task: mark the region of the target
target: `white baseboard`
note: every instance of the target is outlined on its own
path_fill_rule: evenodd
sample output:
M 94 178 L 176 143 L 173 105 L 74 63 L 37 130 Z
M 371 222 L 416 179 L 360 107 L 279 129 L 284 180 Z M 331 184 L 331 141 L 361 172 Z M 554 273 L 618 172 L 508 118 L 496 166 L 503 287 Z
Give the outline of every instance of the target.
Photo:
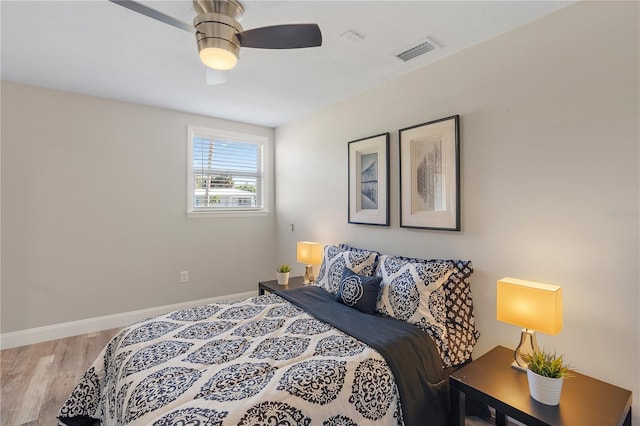
M 169 305 L 111 315 L 104 316 L 34 328 L 18 331 L 0 334 L 0 349 L 5 349 L 53 340 L 95 332 L 125 326 L 150 317 L 173 311 L 210 303 L 214 303 L 226 300 L 244 299 L 258 295 L 256 291 L 247 292 Z

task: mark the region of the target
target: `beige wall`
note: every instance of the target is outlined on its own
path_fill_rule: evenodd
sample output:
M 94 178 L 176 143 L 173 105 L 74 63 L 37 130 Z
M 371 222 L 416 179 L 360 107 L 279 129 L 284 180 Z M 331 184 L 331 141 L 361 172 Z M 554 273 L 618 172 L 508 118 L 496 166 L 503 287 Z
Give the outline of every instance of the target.
M 561 352 L 582 372 L 633 390 L 638 405 L 640 371 L 639 212 L 639 3 L 580 2 L 531 24 L 474 47 L 305 118 L 276 129 L 276 157 L 277 225 L 280 258 L 294 259 L 295 240 L 308 239 L 329 243 L 346 242 L 388 253 L 428 258 L 437 257 L 471 259 L 475 267 L 472 286 L 481 338 L 475 352 L 478 356 L 498 344 L 515 347 L 521 330 L 495 320 L 495 280 L 507 276 L 561 285 L 564 289 L 564 328 L 558 336 L 538 335 L 541 346 Z M 399 229 L 398 129 L 455 114 L 461 114 L 462 232 Z M 347 141 L 391 131 L 391 224 L 390 228 L 347 224 Z M 633 422 L 640 423 L 637 410 Z
M 187 125 L 195 125 L 263 135 L 273 142 L 273 129 L 12 83 L 2 82 L 2 293 L 2 333 L 254 290 L 259 279 L 272 276 L 276 261 L 273 251 L 274 215 L 246 218 L 186 219 Z M 191 283 L 179 285 L 179 272 L 189 270 Z

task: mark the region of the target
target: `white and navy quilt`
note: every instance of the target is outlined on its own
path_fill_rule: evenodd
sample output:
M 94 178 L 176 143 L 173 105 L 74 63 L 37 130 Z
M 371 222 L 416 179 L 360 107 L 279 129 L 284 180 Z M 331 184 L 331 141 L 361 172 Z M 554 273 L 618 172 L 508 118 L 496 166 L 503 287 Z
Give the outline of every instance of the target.
M 58 413 L 58 418 L 65 424 L 94 424 L 96 419 L 104 425 L 358 425 L 419 424 L 426 419 L 410 412 L 408 422 L 402 408 L 431 397 L 438 423 L 446 423 L 446 416 L 438 409 L 447 398 L 442 399 L 444 377 L 425 378 L 427 388 L 435 381 L 434 396 L 408 395 L 409 390 L 421 387 L 410 383 L 398 387 L 395 375 L 417 374 L 395 371 L 389 366 L 412 361 L 398 359 L 390 363 L 375 349 L 327 322 L 329 317 L 359 323 L 356 328 L 377 327 L 367 322 L 379 317 L 365 314 L 334 301 L 332 295 L 317 287 L 300 289 L 302 301 L 288 301 L 275 294 L 256 297 L 240 302 L 211 304 L 173 312 L 132 325 L 115 336 L 84 375 Z M 294 304 L 325 306 L 321 321 Z M 442 365 L 439 357 L 434 363 L 434 372 L 418 374 L 437 376 Z M 381 333 L 382 328 L 368 331 L 375 336 Z M 432 343 L 431 355 L 438 352 Z

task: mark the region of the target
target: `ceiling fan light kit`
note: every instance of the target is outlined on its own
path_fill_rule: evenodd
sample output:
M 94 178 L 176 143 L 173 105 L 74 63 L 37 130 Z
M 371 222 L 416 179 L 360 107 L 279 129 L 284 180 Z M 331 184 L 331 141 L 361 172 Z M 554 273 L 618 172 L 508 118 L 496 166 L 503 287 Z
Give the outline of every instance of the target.
M 244 11 L 243 5 L 236 1 L 216 1 L 194 0 L 193 5 L 198 13 L 193 22 L 196 33 L 196 40 L 200 58 L 205 66 L 219 70 L 229 70 L 235 67 L 239 57 L 240 43 L 237 35 L 244 30 L 237 20 L 242 18 Z
M 238 48 L 233 49 L 232 44 L 227 48 L 213 47 L 207 47 L 203 48 L 199 42 L 198 46 L 200 50 L 199 56 L 203 64 L 210 68 L 223 71 L 230 70 L 236 66 L 238 59 Z
M 208 67 L 220 70 L 228 70 L 234 68 L 239 57 L 240 43 L 236 34 L 243 29 L 235 20 L 236 25 L 232 26 L 223 21 L 233 19 L 216 13 L 205 13 L 197 16 L 194 20 L 194 26 L 196 29 L 196 39 L 201 61 Z

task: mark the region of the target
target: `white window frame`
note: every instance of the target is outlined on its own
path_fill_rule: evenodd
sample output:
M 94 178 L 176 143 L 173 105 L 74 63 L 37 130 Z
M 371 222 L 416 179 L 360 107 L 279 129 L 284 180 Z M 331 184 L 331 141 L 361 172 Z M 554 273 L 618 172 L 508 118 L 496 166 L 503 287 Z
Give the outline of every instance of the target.
M 233 217 L 264 216 L 269 213 L 269 183 L 270 169 L 269 154 L 270 150 L 269 137 L 252 134 L 194 126 L 188 126 L 187 131 L 188 148 L 187 157 L 187 218 Z M 251 208 L 236 208 L 232 209 L 226 208 L 219 208 L 197 209 L 194 207 L 195 189 L 195 185 L 193 165 L 193 140 L 194 136 L 198 136 L 205 137 L 209 139 L 221 139 L 246 143 L 251 143 L 259 145 L 261 152 L 261 169 L 262 173 L 261 180 L 261 207 Z

